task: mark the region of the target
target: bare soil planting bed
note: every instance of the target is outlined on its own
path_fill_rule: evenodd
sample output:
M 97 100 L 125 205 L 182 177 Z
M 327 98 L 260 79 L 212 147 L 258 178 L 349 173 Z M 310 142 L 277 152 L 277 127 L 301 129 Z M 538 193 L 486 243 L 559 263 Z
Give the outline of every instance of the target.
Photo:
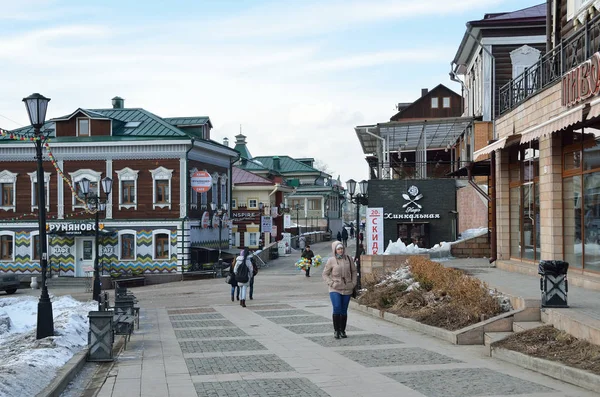
M 466 275 L 463 271 L 445 267 L 438 263 L 422 257 L 412 257 L 407 260 L 407 267 L 402 268 L 394 273 L 378 273 L 367 275 L 363 284 L 364 290 L 358 299 L 358 303 L 389 312 L 403 317 L 410 318 L 422 323 L 452 331 L 460 329 L 497 315 L 507 310 L 500 305 L 500 299 L 492 294 L 485 284 L 476 278 Z
M 492 346 L 511 350 L 535 357 L 552 361 L 559 362 L 567 366 L 591 372 L 600 376 L 600 346 L 592 344 L 586 341 L 580 340 L 568 334 L 556 329 L 550 325 L 546 325 L 512 335 L 503 340 L 494 343 Z

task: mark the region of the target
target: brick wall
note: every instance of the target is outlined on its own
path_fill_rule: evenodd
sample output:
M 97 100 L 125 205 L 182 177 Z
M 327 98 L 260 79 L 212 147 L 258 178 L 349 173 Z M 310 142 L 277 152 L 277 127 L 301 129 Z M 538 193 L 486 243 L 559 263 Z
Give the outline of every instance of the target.
M 459 224 L 458 225 L 458 232 L 461 233 L 469 229 L 484 227 L 488 227 L 488 201 L 479 194 L 472 186 L 469 185 L 462 188 L 457 191 L 457 207 Z
M 451 256 L 458 258 L 490 258 L 491 254 L 490 243 L 487 235 L 485 235 L 469 239 L 459 243 L 453 244 L 451 247 Z

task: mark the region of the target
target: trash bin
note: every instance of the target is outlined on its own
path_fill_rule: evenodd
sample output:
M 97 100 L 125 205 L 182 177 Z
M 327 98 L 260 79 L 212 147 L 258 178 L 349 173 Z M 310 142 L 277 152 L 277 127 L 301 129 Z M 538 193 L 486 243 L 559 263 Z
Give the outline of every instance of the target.
M 541 296 L 541 307 L 565 308 L 568 307 L 567 301 L 568 285 L 567 274 L 569 265 L 567 262 L 555 260 L 544 260 L 539 263 L 538 272 L 541 276 L 540 282 Z

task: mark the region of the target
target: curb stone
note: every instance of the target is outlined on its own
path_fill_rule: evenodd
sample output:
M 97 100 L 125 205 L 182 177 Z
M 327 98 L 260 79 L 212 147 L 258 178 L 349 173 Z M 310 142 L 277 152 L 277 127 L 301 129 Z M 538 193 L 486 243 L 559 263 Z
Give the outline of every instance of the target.
M 600 376 L 586 371 L 564 365 L 560 363 L 530 356 L 517 352 L 499 347 L 492 346 L 491 351 L 492 357 L 542 374 L 579 387 L 595 392 L 600 391 Z
M 51 383 L 36 395 L 38 397 L 59 397 L 71 381 L 79 372 L 86 362 L 89 348 L 86 346 L 83 350 L 77 353 L 64 365 L 59 369 L 56 376 Z

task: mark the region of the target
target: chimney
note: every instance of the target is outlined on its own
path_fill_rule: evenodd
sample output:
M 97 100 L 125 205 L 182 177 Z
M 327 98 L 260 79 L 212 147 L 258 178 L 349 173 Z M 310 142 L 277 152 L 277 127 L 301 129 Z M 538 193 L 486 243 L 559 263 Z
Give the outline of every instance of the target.
M 273 169 L 275 170 L 279 170 L 280 168 L 280 160 L 278 156 L 273 156 L 272 161 L 273 159 Z
M 421 92 L 421 96 L 423 97 L 428 94 L 428 88 L 422 88 Z
M 224 137 L 223 140 L 223 145 L 225 146 L 229 146 L 229 139 L 226 137 Z
M 118 96 L 112 98 L 112 105 L 113 109 L 123 109 L 124 107 L 124 99 Z

